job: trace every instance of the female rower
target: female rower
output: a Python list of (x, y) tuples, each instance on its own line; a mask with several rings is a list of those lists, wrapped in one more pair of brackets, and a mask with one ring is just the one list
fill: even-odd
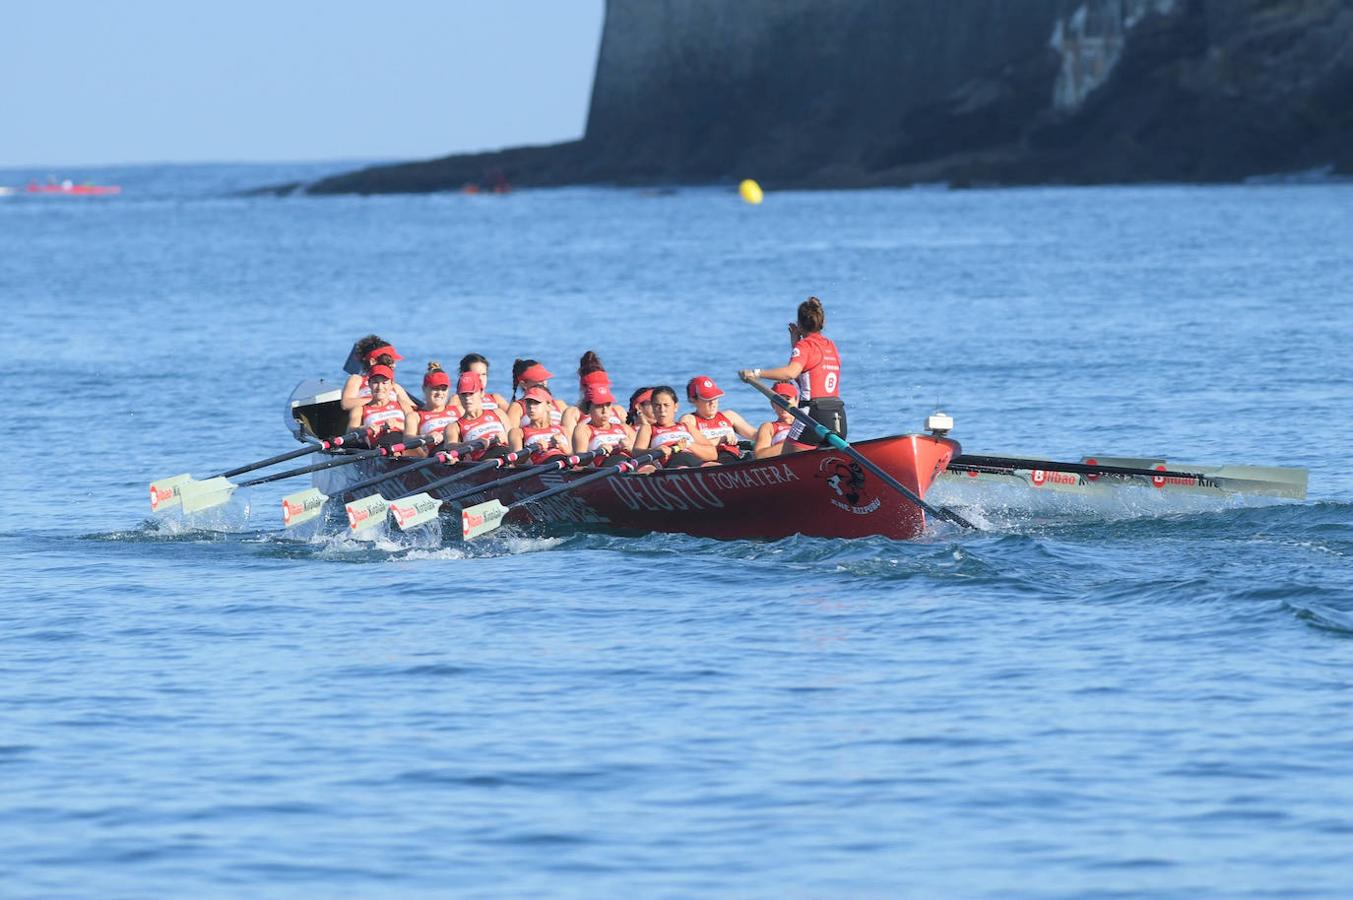
[(687, 383), (687, 398), (694, 406), (694, 412), (684, 415), (681, 421), (692, 434), (699, 433), (717, 449), (719, 462), (733, 462), (741, 458), (741, 451), (738, 445), (738, 437), (753, 438), (756, 432), (739, 414), (731, 410), (719, 411), (719, 400), (724, 394), (713, 380), (706, 376), (696, 376)]
[(590, 451), (602, 451), (608, 454), (632, 450), (636, 433), (627, 424), (615, 421), (612, 412), (615, 408), (613, 396), (608, 385), (596, 384), (587, 387), (582, 404), (587, 414), (585, 419), (577, 424), (573, 432), (573, 448), (575, 453)]
[[(516, 398), (517, 388), (528, 390), (533, 387), (539, 387), (548, 390), (548, 380), (554, 376), (536, 360), (528, 359), (516, 359), (513, 365), (513, 399), (507, 408), (507, 416), (511, 427), (515, 427), (520, 423), (526, 412), (524, 403)], [(568, 405), (561, 400), (552, 398), (549, 414), (552, 424), (561, 425), (564, 412), (568, 409)]]
[(715, 463), (718, 454), (716, 448), (699, 433), (692, 433), (687, 427), (676, 419), (678, 404), (676, 392), (670, 387), (663, 385), (654, 389), (652, 398), (653, 422), (641, 425), (635, 441), (635, 453), (647, 450), (659, 450), (666, 456), (662, 464), (667, 467), (698, 466)]
[[(588, 389), (593, 386), (604, 386), (609, 389), (611, 383), (610, 378), (596, 352), (589, 349), (581, 356), (578, 369), (579, 381), (579, 402), (564, 411), (561, 424), (566, 434), (572, 434), (577, 425), (587, 417), (588, 400), (587, 395)], [(625, 410), (614, 405), (609, 414), (617, 425), (625, 421)]]
[(521, 400), (526, 412), (519, 424), (509, 431), (508, 440), (510, 448), (515, 451), (525, 448), (530, 449), (533, 455), (545, 455), (566, 454), (570, 452), (570, 445), (561, 426), (551, 421), (550, 412), (553, 408), (553, 396), (542, 387), (530, 387)]
[[(397, 361), (403, 359), (392, 345), (375, 335), (368, 335), (355, 342), (348, 362), (359, 361), (360, 373), (350, 374), (345, 382), (339, 405), (344, 410), (350, 411), (365, 405), (372, 395), (368, 382), (371, 368), (376, 365), (382, 365), (393, 371)], [(403, 388), (394, 382), (395, 395), (408, 415), (413, 411), (413, 403)]]
[[(759, 426), (754, 443), (754, 457), (760, 459), (781, 455), (782, 445), (795, 421), (793, 415), (772, 400), (771, 406), (776, 416), (775, 420), (763, 423)], [(792, 404), (797, 405), (798, 390), (796, 385), (790, 382), (777, 382), (773, 387), (774, 392), (784, 397)]]
[(428, 368), (423, 380), (424, 398), (424, 407), (406, 418), (404, 431), (407, 436), (429, 435), (433, 446), (444, 438), (447, 426), (461, 417), (456, 408), (450, 405), (450, 377), (436, 361), (428, 362)]
[(483, 391), (479, 376), (471, 371), (460, 374), (457, 384), (457, 395), (464, 411), (458, 420), (447, 425), (445, 439), (448, 444), (481, 440), (489, 441), (492, 446), (474, 455), (476, 459), (487, 455), (500, 455), (507, 452), (508, 431), (505, 414), (498, 410), (485, 408)]
[(407, 416), (403, 407), (396, 398), (394, 391), (393, 371), (389, 367), (379, 364), (371, 367), (368, 374), (371, 396), (367, 402), (349, 411), (348, 430), (367, 429), (370, 436), (370, 441), (373, 446), (391, 434), (400, 435), (404, 433)]
[(625, 422), (636, 430), (645, 422), (651, 423), (653, 419), (651, 402), (655, 387), (642, 387), (633, 392), (629, 401), (629, 409)]
[[(479, 377), (481, 388), (484, 392), (483, 399), (483, 408), (504, 411), (508, 408), (508, 401), (500, 394), (489, 392), (487, 387), (489, 370), (488, 360), (483, 355), (476, 353), (468, 353), (459, 362), (459, 373), (473, 372)], [(458, 396), (451, 397), (451, 403), (460, 413), (461, 409)]]
[[(810, 297), (798, 306), (797, 322), (788, 325), (792, 347), (791, 357), (787, 364), (778, 368), (742, 370), (738, 374), (744, 378), (762, 377), (776, 381), (793, 380), (797, 382), (800, 405), (811, 418), (845, 438), (847, 428), (845, 407), (839, 395), (841, 367), (839, 354), (833, 342), (821, 333), (825, 323), (825, 314), (821, 301), (815, 297)], [(785, 454), (822, 445), (826, 442), (810, 433), (802, 421), (796, 420), (781, 448)]]

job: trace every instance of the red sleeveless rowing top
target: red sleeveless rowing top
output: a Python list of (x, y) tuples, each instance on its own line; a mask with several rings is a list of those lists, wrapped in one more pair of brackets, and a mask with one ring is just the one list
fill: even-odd
[(501, 414), (495, 410), (484, 409), (478, 417), (461, 417), (458, 422), (460, 430), (460, 442), (470, 442), (475, 440), (496, 438), (505, 442), (507, 437), (507, 430)]
[(419, 417), (418, 434), (424, 435), (443, 431), (450, 424), (459, 420), (460, 416), (456, 410), (449, 406), (439, 411), (424, 410), (416, 412)]
[(798, 386), (800, 402), (827, 397), (839, 397), (839, 387), (841, 367), (839, 354), (834, 343), (819, 332), (807, 335), (794, 344), (789, 363), (799, 362), (804, 369), (796, 380)]
[(392, 400), (384, 404), (376, 405), (367, 404), (363, 407), (362, 426), (379, 431), (403, 431), (405, 420), (404, 411), (397, 401)]

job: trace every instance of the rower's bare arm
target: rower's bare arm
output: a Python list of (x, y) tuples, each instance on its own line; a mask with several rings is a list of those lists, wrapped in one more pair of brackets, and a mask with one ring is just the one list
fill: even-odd
[(686, 449), (704, 461), (718, 461), (718, 450), (716, 445), (711, 442), (697, 429), (689, 429), (692, 434), (692, 439)]
[(453, 422), (446, 426), (444, 442), (448, 445), (456, 444), (461, 442), (460, 429), (457, 422)]
[(522, 449), (523, 441), (523, 433), (521, 428), (514, 427), (509, 431), (508, 438), (509, 449), (514, 452)]
[(760, 378), (774, 382), (785, 381), (790, 381), (795, 379), (802, 373), (803, 369), (802, 365), (797, 362), (792, 362), (786, 365), (776, 368), (760, 370)]
[(753, 451), (755, 459), (767, 458), (771, 456), (779, 455), (779, 448), (774, 445), (772, 441), (774, 430), (773, 423), (764, 423), (757, 429)]
[(740, 437), (747, 439), (754, 439), (757, 435), (757, 430), (752, 426), (739, 414), (730, 410), (725, 412), (726, 416), (732, 424), (735, 431)]
[(361, 376), (351, 374), (345, 382), (340, 401), (340, 407), (344, 410), (350, 411), (354, 409), (360, 409), (365, 403), (367, 398), (362, 397), (360, 393), (362, 381)]
[(572, 434), (574, 430), (581, 420), (581, 412), (577, 407), (569, 406), (563, 411), (560, 424), (566, 434)]
[(623, 448), (630, 452), (634, 452), (637, 439), (637, 433), (632, 427), (626, 424), (622, 424), (626, 437)]
[(572, 432), (573, 436), (572, 442), (573, 446), (573, 452), (578, 453), (586, 452), (591, 436), (591, 428), (585, 423), (580, 423), (574, 427)]
[(349, 431), (361, 428), (362, 424), (362, 404), (352, 408), (349, 410), (348, 427)]
[(646, 450), (651, 448), (651, 428), (648, 422), (644, 422), (638, 430), (633, 447), (639, 449)]

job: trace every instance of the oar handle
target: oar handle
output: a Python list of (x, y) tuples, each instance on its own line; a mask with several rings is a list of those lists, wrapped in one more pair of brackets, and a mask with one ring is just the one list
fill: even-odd
[(403, 467), (362, 480), (347, 487), (345, 492), (353, 492), (367, 488), (404, 474), (436, 464), (454, 465), (458, 461), (461, 454), (479, 449), (487, 445), (487, 441), (481, 440), (452, 445), (441, 449), (427, 458)]
[(338, 437), (318, 442), (312, 445), (284, 453), (253, 463), (223, 472), (214, 477), (232, 477), (282, 462), (319, 452), (340, 447), (347, 443), (363, 439), (366, 433), (362, 430), (355, 430)]
[(365, 459), (381, 456), (393, 456), (403, 451), (421, 446), (429, 439), (425, 436), (420, 436), (401, 443), (361, 451), (342, 458), (286, 471), (242, 482), (236, 487), (246, 487), (258, 485), (350, 464)]
[(854, 460), (923, 511), (966, 528), (975, 527), (963, 517), (945, 508), (932, 506), (844, 440), (839, 434), (823, 425), (768, 387), (755, 374), (739, 372), (739, 377), (813, 431), (819, 437), (835, 448), (850, 455)]
[(551, 497), (608, 477), (636, 470), (661, 456), (659, 451), (650, 451), (613, 466), (608, 466), (600, 470), (511, 503), (507, 508), (513, 509)]
[[(537, 464), (531, 464), (511, 473), (465, 489), (442, 499), (444, 503), (449, 503), (531, 477), (542, 471), (569, 468), (592, 460), (596, 455), (596, 451), (588, 451), (583, 453), (552, 458)], [(520, 457), (530, 455), (530, 451), (524, 449), (508, 455)]]

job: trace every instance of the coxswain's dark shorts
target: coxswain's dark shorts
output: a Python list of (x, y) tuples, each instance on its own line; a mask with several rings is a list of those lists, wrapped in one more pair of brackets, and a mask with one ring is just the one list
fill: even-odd
[[(847, 423), (844, 403), (838, 398), (828, 397), (810, 400), (803, 409), (812, 419), (838, 434), (844, 439), (847, 435)], [(814, 431), (796, 418), (787, 438), (803, 445), (814, 446), (823, 446), (828, 442), (818, 437)]]

